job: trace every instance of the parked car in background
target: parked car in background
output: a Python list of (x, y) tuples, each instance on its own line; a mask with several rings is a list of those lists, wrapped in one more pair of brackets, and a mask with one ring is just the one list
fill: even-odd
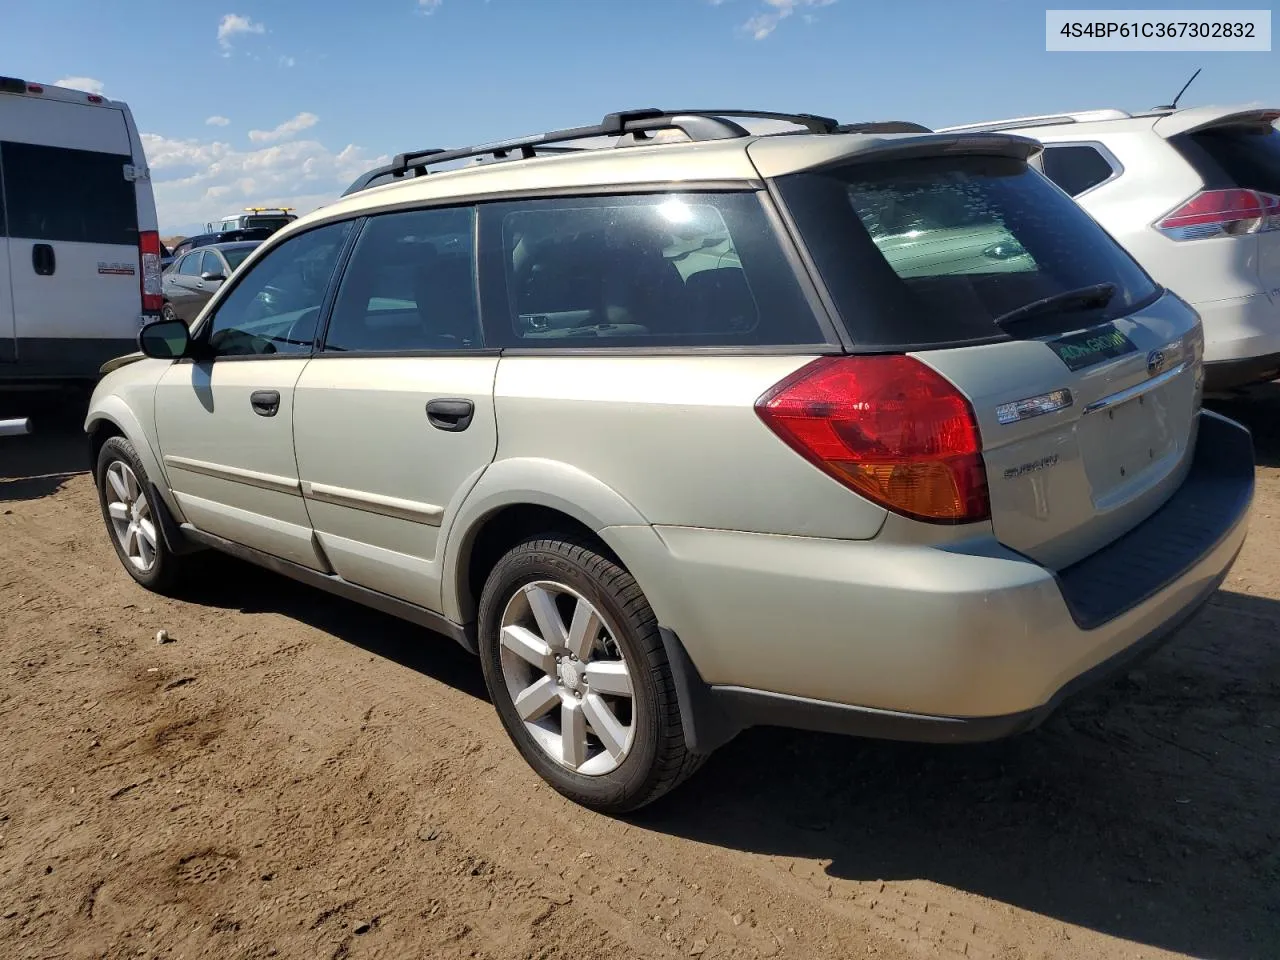
[(212, 221), (206, 224), (206, 231), (210, 233), (228, 233), (249, 230), (268, 230), (274, 232), (298, 218), (289, 207), (251, 207), (240, 213), (227, 216), (218, 221)]
[[(601, 124), (483, 147), (398, 158), (399, 182), (359, 190), (279, 231), (216, 294), (195, 324), (156, 322), (140, 334), (141, 357), (102, 379), (87, 415), (104, 524), (127, 573), (149, 589), (171, 590), (197, 548), (215, 548), (427, 626), (478, 653), (491, 700), (517, 749), (544, 779), (573, 800), (608, 812), (635, 809), (674, 788), (717, 746), (753, 724), (952, 742), (995, 738), (1033, 728), (1068, 695), (1171, 636), (1216, 590), (1243, 544), (1254, 484), (1253, 446), (1245, 428), (1202, 408), (1202, 331), (1194, 310), (1157, 284), (1080, 208), (1028, 165), (1040, 145), (1022, 136), (855, 132), (812, 114), (790, 118), (810, 133), (753, 137), (735, 118), (762, 114), (647, 110), (608, 115)], [(552, 142), (641, 136), (675, 128), (694, 142), (628, 146), (428, 172), (430, 166)]]
[(978, 123), (947, 128), (949, 132), (1002, 131), (1034, 137), (1046, 145), (1038, 163), (1045, 174), (1070, 194), (1159, 281), (1190, 301), (1202, 317), (1205, 332), (1207, 390), (1227, 390), (1280, 376), (1280, 133), (1275, 126), (1280, 109), (1251, 106), (1156, 109), (1136, 115), (1114, 109)]
[(128, 105), (96, 94), (0, 76), (0, 306), (0, 383), (63, 383), (95, 380), (104, 361), (136, 348), (136, 334), (143, 323), (159, 315), (161, 307), (161, 250), (155, 204), (142, 143)]
[(241, 241), (208, 245), (185, 254), (176, 261), (174, 268), (165, 273), (163, 279), (163, 316), (167, 319), (179, 319), (188, 323), (195, 318), (208, 301), (254, 249), (260, 245), (261, 241)]
[(268, 228), (253, 228), (217, 233), (206, 233), (186, 238), (176, 245), (173, 252), (175, 260), (191, 250), (214, 244), (245, 241), (262, 241), (276, 231)]

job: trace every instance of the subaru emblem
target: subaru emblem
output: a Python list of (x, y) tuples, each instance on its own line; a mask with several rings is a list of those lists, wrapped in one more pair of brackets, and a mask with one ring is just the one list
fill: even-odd
[(1161, 372), (1165, 365), (1166, 360), (1163, 352), (1159, 350), (1148, 352), (1146, 363), (1147, 371), (1149, 376), (1154, 376)]

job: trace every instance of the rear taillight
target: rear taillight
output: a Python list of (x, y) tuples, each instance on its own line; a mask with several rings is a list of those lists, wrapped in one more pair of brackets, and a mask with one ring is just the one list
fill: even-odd
[(1253, 234), (1280, 229), (1280, 197), (1259, 191), (1244, 189), (1225, 189), (1200, 192), (1156, 223), (1156, 229), (1172, 239), (1182, 241)]
[(765, 424), (802, 456), (861, 495), (907, 517), (937, 523), (964, 523), (986, 520), (991, 513), (978, 424), (971, 405), (955, 386), (920, 361), (901, 355), (878, 356), (817, 358), (788, 377), (757, 400), (756, 411)]
[(140, 262), (141, 266), (140, 283), (142, 298), (142, 309), (144, 313), (160, 313), (163, 303), (161, 273), (161, 247), (158, 231), (142, 231), (139, 235)]

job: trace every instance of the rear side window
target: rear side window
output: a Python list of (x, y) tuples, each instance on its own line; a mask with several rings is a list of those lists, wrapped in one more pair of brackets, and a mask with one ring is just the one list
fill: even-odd
[(1111, 178), (1115, 171), (1110, 161), (1095, 147), (1084, 145), (1046, 146), (1042, 156), (1042, 163), (1045, 175), (1066, 192), (1074, 197)]
[(906, 349), (988, 340), (1004, 335), (994, 320), (1035, 301), (1106, 282), (1118, 288), (1105, 309), (1089, 315), (1065, 310), (1036, 324), (1037, 335), (1075, 329), (1129, 312), (1153, 298), (1159, 289), (1124, 250), (1073, 202), (1020, 159), (972, 155), (860, 164), (780, 178), (779, 186), (822, 277), (855, 343), (873, 348)]
[(38, 240), (137, 246), (138, 226), (134, 184), (124, 179), (124, 165), (132, 163), (130, 156), (4, 141), (0, 146), (0, 165), (4, 173), (4, 189), (9, 237)]
[(485, 304), (490, 346), (542, 348), (588, 347), (773, 346), (822, 344), (825, 339), (756, 194), (744, 192), (716, 194), (667, 194), (537, 200), (492, 204), (482, 208), (481, 238), (485, 274), (503, 281), (495, 305)]
[(217, 254), (212, 251), (206, 251), (203, 256), (203, 260), (200, 270), (200, 274), (210, 273), (217, 274), (221, 274), (225, 272), (222, 264)]
[(1234, 126), (1213, 128), (1172, 138), (1170, 142), (1196, 170), (1205, 182), (1206, 189), (1226, 189), (1237, 187), (1280, 195), (1280, 131), (1270, 124), (1248, 126)]
[(201, 273), (200, 266), (203, 254), (197, 252), (185, 256), (181, 261), (177, 271), (180, 275), (189, 276), (197, 276)]
[(356, 243), (341, 282), (325, 338), (326, 352), (371, 352), (464, 350), (481, 347), (474, 266), (474, 207), (421, 210), (371, 217)]

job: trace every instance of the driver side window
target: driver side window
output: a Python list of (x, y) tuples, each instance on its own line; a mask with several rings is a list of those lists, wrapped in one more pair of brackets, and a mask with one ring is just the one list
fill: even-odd
[(218, 307), (208, 325), (207, 342), (215, 356), (283, 356), (309, 354), (315, 339), (321, 306), (341, 249), (351, 227), (349, 221), (327, 225), (292, 237), (274, 248), (245, 274)]

